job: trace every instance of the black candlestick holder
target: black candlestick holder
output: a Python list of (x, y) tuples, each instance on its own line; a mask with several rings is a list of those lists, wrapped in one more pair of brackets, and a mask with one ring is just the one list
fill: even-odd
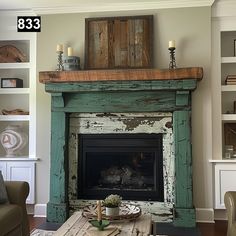
[(57, 67), (57, 71), (63, 71), (64, 69), (62, 57), (63, 53), (62, 51), (57, 51), (58, 55), (58, 62)]
[(175, 47), (171, 47), (169, 48), (168, 48), (170, 52), (170, 58), (169, 69), (176, 69), (177, 68), (175, 58)]

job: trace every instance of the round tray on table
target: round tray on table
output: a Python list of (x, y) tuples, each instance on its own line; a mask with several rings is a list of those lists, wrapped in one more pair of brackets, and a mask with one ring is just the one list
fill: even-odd
[[(119, 208), (119, 215), (115, 216), (107, 216), (105, 213), (105, 208), (106, 207), (102, 206), (102, 218), (111, 221), (131, 220), (138, 218), (141, 214), (141, 208), (137, 206), (130, 204), (122, 204)], [(82, 211), (82, 215), (88, 219), (96, 219), (97, 217), (97, 206), (96, 204), (92, 204), (92, 205), (85, 206)]]

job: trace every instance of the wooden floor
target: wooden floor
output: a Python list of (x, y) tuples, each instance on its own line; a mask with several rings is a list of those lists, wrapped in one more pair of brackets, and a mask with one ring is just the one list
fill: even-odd
[[(226, 236), (227, 234), (227, 221), (216, 221), (216, 223), (215, 224), (205, 223), (198, 223), (197, 226), (200, 230), (202, 235), (200, 236)], [(46, 218), (33, 217), (32, 215), (29, 215), (30, 229), (32, 230), (43, 223), (47, 222), (46, 221)]]

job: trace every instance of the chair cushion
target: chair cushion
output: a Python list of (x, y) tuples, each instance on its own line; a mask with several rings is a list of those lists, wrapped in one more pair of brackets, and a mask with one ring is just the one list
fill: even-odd
[(0, 173), (0, 204), (3, 203), (4, 203), (8, 202), (8, 197), (5, 185), (2, 174), (1, 170)]
[(236, 234), (236, 222), (234, 222), (231, 227), (229, 231), (230, 231), (230, 232), (229, 236), (235, 236)]
[(16, 205), (12, 204), (1, 204), (0, 207), (0, 223), (1, 235), (4, 235), (10, 232), (17, 227), (21, 227), (21, 225), (23, 217), (22, 211), (20, 207)]

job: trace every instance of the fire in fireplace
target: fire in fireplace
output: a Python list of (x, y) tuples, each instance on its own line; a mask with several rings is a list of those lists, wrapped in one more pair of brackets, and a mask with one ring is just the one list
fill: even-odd
[(162, 134), (80, 134), (79, 139), (80, 151), (78, 165), (78, 199), (94, 199), (103, 198), (112, 193), (120, 194), (125, 200), (152, 200), (163, 201), (164, 197), (163, 176), (163, 162), (162, 139)]

